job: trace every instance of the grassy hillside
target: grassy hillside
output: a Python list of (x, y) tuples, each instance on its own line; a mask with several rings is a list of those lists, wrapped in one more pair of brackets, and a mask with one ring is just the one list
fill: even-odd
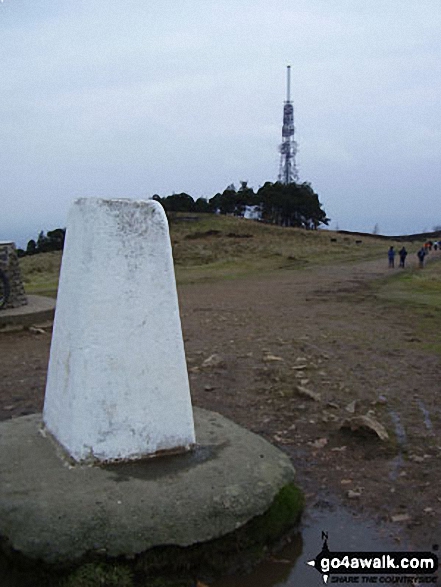
[[(197, 215), (193, 214), (189, 217), (184, 215), (173, 216), (170, 221), (170, 229), (177, 279), (179, 283), (185, 283), (218, 279), (232, 278), (243, 275), (278, 270), (294, 270), (317, 264), (353, 261), (372, 258), (386, 254), (384, 240), (337, 233), (330, 231), (307, 231), (303, 229), (285, 228), (260, 223), (239, 218), (211, 215)], [(22, 258), (21, 265), (27, 293), (35, 293), (43, 295), (56, 295), (61, 257), (60, 253), (53, 252)], [(418, 245), (409, 245), (409, 250), (413, 250)]]

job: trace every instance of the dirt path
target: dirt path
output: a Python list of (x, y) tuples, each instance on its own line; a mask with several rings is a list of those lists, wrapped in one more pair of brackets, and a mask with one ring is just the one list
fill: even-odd
[[(291, 456), (311, 508), (326, 491), (336, 496), (351, 509), (373, 518), (399, 541), (404, 537), (421, 550), (439, 542), (441, 513), (441, 472), (437, 466), (441, 452), (441, 410), (437, 395), (440, 390), (440, 359), (423, 351), (416, 335), (416, 318), (407, 309), (381, 302), (375, 297), (371, 284), (376, 278), (388, 275), (386, 260), (281, 273), (263, 277), (181, 287), (179, 293), (193, 403), (217, 411), (270, 440)], [(0, 420), (41, 410), (51, 334), (21, 333), (0, 334), (0, 363), (3, 376), (0, 383)], [(377, 437), (339, 430), (343, 419), (368, 413), (386, 428), (393, 440), (383, 443)], [(299, 387), (318, 395), (315, 400), (299, 391)]]

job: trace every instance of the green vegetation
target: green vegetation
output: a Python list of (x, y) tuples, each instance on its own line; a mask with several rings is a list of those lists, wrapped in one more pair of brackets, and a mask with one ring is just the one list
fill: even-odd
[(26, 250), (21, 249), (17, 249), (17, 253), (20, 258), (29, 255), (33, 255), (53, 251), (60, 251), (63, 249), (64, 245), (66, 229), (57, 228), (56, 230), (48, 231), (46, 235), (43, 230), (41, 231), (36, 241), (32, 239), (28, 242)]
[(318, 196), (307, 181), (301, 184), (293, 183), (287, 184), (266, 182), (256, 193), (248, 186), (246, 182), (242, 181), (241, 186), (237, 191), (233, 183), (222, 192), (207, 200), (201, 197), (195, 202), (191, 196), (185, 193), (174, 194), (163, 199), (156, 195), (152, 198), (162, 204), (166, 212), (198, 212), (228, 214), (243, 217), (247, 207), (254, 207), (258, 209), (261, 219), (269, 223), (283, 226), (300, 227), (308, 229), (317, 229), (320, 224), (328, 225), (329, 221), (321, 207)]
[(441, 342), (439, 338), (439, 333), (441, 329), (441, 257), (431, 260), (429, 255), (429, 261), (423, 269), (407, 270), (390, 277), (387, 281), (382, 280), (379, 284), (378, 297), (389, 303), (402, 305), (411, 310), (415, 318), (415, 329), (417, 337), (422, 341), (425, 349), (441, 354)]
[(20, 265), (25, 289), (27, 294), (32, 294), (56, 297), (58, 287), (58, 283), (61, 261), (61, 251), (49, 252), (39, 255), (28, 256), (20, 258)]
[[(278, 270), (296, 270), (310, 265), (329, 264), (375, 258), (385, 253), (385, 240), (368, 236), (359, 242), (361, 237), (321, 230), (313, 231), (297, 228), (277, 226), (236, 217), (210, 214), (187, 214), (170, 214), (170, 229), (177, 280), (179, 284), (232, 278)], [(61, 258), (61, 251), (22, 257), (20, 263), (27, 294), (56, 296)]]
[(385, 298), (422, 307), (441, 310), (441, 263), (439, 258), (434, 261), (429, 261), (423, 269), (416, 269), (400, 273), (394, 276), (383, 286), (380, 295)]

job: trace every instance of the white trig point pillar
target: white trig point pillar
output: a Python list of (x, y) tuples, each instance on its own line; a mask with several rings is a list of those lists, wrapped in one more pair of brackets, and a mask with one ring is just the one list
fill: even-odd
[(69, 213), (54, 325), (43, 417), (46, 428), (76, 461), (107, 461), (139, 458), (165, 451), (170, 452), (188, 450), (195, 441), (194, 426), (167, 220), (161, 205), (154, 201), (110, 200), (88, 198), (75, 201)]

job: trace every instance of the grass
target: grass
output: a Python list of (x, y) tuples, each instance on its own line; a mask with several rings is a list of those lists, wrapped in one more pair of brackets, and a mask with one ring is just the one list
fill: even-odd
[(398, 304), (405, 310), (409, 310), (416, 320), (416, 334), (422, 341), (425, 349), (441, 355), (441, 343), (439, 335), (441, 328), (441, 257), (433, 260), (429, 258), (429, 261), (423, 269), (408, 270), (390, 277), (386, 280), (381, 280), (378, 291), (378, 297), (392, 304)]
[[(350, 262), (377, 257), (384, 253), (385, 241), (370, 236), (359, 243), (360, 237), (339, 234), (331, 231), (307, 231), (303, 229), (285, 228), (232, 217), (202, 214), (192, 214), (193, 221), (183, 221), (181, 214), (173, 217), (170, 222), (170, 230), (177, 281), (181, 284), (222, 279), (228, 279), (278, 270), (297, 270), (312, 265), (341, 262)], [(53, 252), (21, 258), (20, 263), (23, 275), (26, 293), (45, 295), (56, 297), (61, 259), (61, 253)]]
[(441, 259), (437, 259), (429, 263), (422, 269), (417, 269), (397, 274), (389, 280), (383, 287), (381, 291), (381, 296), (392, 300), (423, 307), (441, 310)]
[(20, 259), (20, 264), (25, 290), (27, 294), (32, 294), (56, 297), (61, 261), (61, 252), (49, 252), (31, 256), (27, 256)]

